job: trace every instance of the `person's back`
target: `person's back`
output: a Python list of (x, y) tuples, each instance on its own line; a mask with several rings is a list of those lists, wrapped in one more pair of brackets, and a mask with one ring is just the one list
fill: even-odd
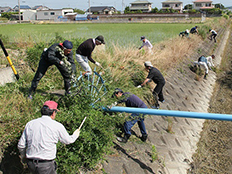
[(89, 38), (91, 39), (88, 39), (85, 41), (80, 45), (79, 46), (76, 51), (76, 53), (81, 55), (86, 56), (89, 58), (91, 54), (95, 47), (95, 43), (94, 45), (93, 39)]
[(149, 71), (148, 77), (147, 78), (151, 79), (156, 83), (160, 82), (164, 82), (165, 80), (162, 74), (157, 68), (153, 67), (151, 67), (151, 69)]
[(191, 28), (190, 32), (191, 34), (198, 33), (197, 27), (198, 28), (196, 25), (195, 27)]
[(137, 96), (134, 94), (128, 92), (124, 92), (126, 93), (123, 93), (123, 100), (122, 98), (121, 102), (125, 102), (126, 106), (129, 107), (143, 108), (147, 108), (146, 104)]
[[(62, 129), (62, 125), (54, 120), (53, 120), (48, 116), (42, 116), (42, 117), (31, 121), (27, 124), (25, 129), (28, 136), (27, 138), (28, 147), (28, 151), (27, 158), (33, 158), (44, 159), (42, 158), (49, 159), (55, 159), (55, 157), (57, 157), (52, 155), (56, 153), (56, 144), (58, 143), (59, 139), (59, 129)], [(40, 137), (39, 139), (37, 138)], [(52, 158), (51, 155), (53, 156)]]

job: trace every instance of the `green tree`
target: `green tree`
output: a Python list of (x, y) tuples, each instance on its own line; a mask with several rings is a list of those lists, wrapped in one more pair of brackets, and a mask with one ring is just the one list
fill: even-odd
[(14, 14), (18, 14), (18, 12), (5, 12), (0, 15), (4, 18), (7, 18), (9, 21), (11, 19), (11, 15)]
[(130, 13), (131, 12), (128, 5), (127, 7), (126, 5), (124, 12), (125, 13)]
[(160, 10), (156, 7), (152, 9), (151, 13), (158, 13), (159, 11)]
[(189, 10), (193, 9), (193, 5), (192, 4), (188, 4), (184, 6), (184, 10)]
[(214, 8), (225, 9), (224, 5), (220, 3), (218, 3), (214, 5), (216, 7)]
[(79, 14), (85, 14), (85, 12), (79, 9), (76, 9), (75, 7), (74, 12), (75, 12)]

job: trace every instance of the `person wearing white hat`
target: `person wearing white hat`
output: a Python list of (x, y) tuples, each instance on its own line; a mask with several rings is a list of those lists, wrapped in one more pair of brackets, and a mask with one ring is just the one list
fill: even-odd
[(143, 83), (141, 85), (137, 86), (137, 88), (141, 88), (143, 86), (152, 79), (155, 84), (156, 82), (156, 86), (153, 91), (153, 95), (155, 102), (154, 100), (154, 105), (151, 107), (158, 109), (159, 107), (159, 101), (163, 103), (164, 102), (163, 89), (163, 88), (165, 84), (165, 80), (163, 76), (159, 70), (152, 65), (150, 61), (146, 61), (144, 64), (146, 71), (150, 72), (149, 73), (147, 77)]

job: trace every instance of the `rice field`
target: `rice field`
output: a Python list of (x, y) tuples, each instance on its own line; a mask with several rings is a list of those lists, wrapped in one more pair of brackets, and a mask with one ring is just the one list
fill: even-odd
[(98, 35), (103, 35), (107, 44), (106, 45), (107, 47), (118, 44), (122, 46), (125, 45), (125, 47), (130, 46), (134, 47), (135, 46), (141, 45), (140, 37), (144, 36), (150, 40), (154, 44), (169, 38), (178, 37), (179, 33), (187, 29), (190, 29), (197, 24), (165, 24), (143, 23), (103, 24), (78, 23), (76, 24), (64, 23), (66, 24), (22, 24), (4, 25), (0, 25), (0, 34), (8, 37), (10, 42), (24, 41), (26, 42), (31, 41), (36, 42), (45, 41), (49, 41), (55, 37), (55, 33), (59, 33), (59, 35), (67, 39), (78, 38), (88, 38), (95, 37)]

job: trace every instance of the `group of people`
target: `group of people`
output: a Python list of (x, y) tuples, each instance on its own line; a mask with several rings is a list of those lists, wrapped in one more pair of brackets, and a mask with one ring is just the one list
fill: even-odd
[[(65, 92), (66, 94), (70, 94), (71, 81), (72, 79), (75, 75), (76, 71), (76, 67), (74, 62), (72, 48), (73, 50), (73, 45), (71, 41), (66, 40), (62, 43), (56, 43), (51, 46), (48, 48), (44, 49), (43, 53), (42, 53), (38, 68), (32, 81), (29, 91), (28, 99), (32, 99), (39, 82), (45, 74), (47, 70), (50, 66), (54, 65), (57, 67), (61, 74), (64, 80), (64, 84)], [(92, 53), (96, 45), (97, 46), (103, 44), (105, 44), (104, 37), (100, 35), (95, 38), (90, 38), (85, 41), (77, 48), (76, 53), (76, 59), (87, 75), (91, 75), (92, 74), (92, 70), (88, 62), (89, 61), (93, 63), (98, 66), (102, 66), (101, 65), (100, 63), (95, 61), (92, 57)]]
[[(187, 29), (186, 30), (179, 33), (179, 36), (184, 37), (190, 38), (189, 37), (189, 33), (194, 34), (199, 34), (198, 27), (199, 26), (194, 26), (196, 27), (192, 27), (190, 31)], [(210, 40), (214, 40), (215, 44), (216, 43), (216, 39), (217, 33), (215, 30), (209, 29), (209, 33), (210, 33), (212, 34), (208, 37)]]
[[(46, 101), (41, 108), (41, 117), (33, 120), (27, 123), (18, 143), (18, 148), (22, 162), (26, 162), (30, 171), (34, 174), (56, 174), (57, 165), (55, 161), (56, 155), (56, 145), (59, 141), (65, 144), (74, 143), (79, 136), (81, 130), (77, 129), (70, 136), (63, 125), (55, 120), (56, 115), (59, 110), (57, 109), (58, 105), (55, 101)], [(73, 50), (73, 45), (71, 41), (66, 40), (62, 43), (56, 43), (47, 48), (44, 49), (40, 59), (38, 68), (32, 81), (29, 93), (28, 98), (32, 99), (39, 82), (45, 74), (48, 68), (53, 65), (57, 67), (61, 74), (64, 80), (65, 94), (70, 94), (71, 81), (76, 72), (76, 67), (74, 62), (72, 48)], [(85, 72), (84, 74), (87, 76), (92, 74), (92, 70), (88, 62), (91, 62), (98, 66), (102, 67), (100, 63), (96, 61), (92, 58), (92, 52), (97, 45), (105, 44), (104, 37), (100, 35), (95, 38), (88, 39), (81, 44), (77, 48), (75, 56), (77, 61)], [(154, 100), (153, 108), (158, 109), (159, 107), (159, 101), (164, 103), (164, 98), (162, 90), (165, 84), (165, 80), (161, 72), (148, 61), (144, 63), (145, 68), (148, 72), (148, 76), (141, 85), (136, 88), (140, 88), (152, 80), (157, 84), (153, 92)], [(138, 123), (142, 136), (141, 135), (141, 140), (145, 142), (148, 136), (144, 123), (144, 117), (137, 113), (131, 115), (129, 120), (125, 121), (124, 126), (124, 137), (117, 137), (118, 141), (126, 143), (131, 135), (131, 129), (135, 123)], [(147, 108), (146, 104), (137, 96), (128, 92), (123, 92), (121, 88), (116, 88), (113, 94), (118, 100), (114, 105), (115, 106), (119, 103), (125, 103), (126, 107)], [(143, 44), (139, 49), (145, 47), (151, 50), (153, 45), (143, 36), (142, 37)]]
[[(74, 143), (79, 136), (81, 130), (77, 129), (70, 136), (63, 125), (55, 120), (56, 115), (59, 110), (57, 109), (58, 105), (55, 101), (46, 101), (41, 108), (41, 118), (34, 119), (26, 124), (26, 126), (18, 143), (18, 147), (22, 161), (27, 163), (30, 170), (34, 174), (46, 174), (44, 173), (56, 174), (57, 165), (54, 159), (56, 158), (56, 145), (59, 141), (65, 144)], [(76, 71), (76, 67), (74, 62), (72, 48), (73, 50), (73, 45), (71, 41), (66, 40), (62, 43), (56, 43), (45, 49), (42, 53), (38, 68), (32, 81), (28, 97), (32, 99), (39, 82), (50, 66), (55, 65), (63, 76), (65, 93), (70, 94), (71, 81), (74, 76), (75, 78)], [(95, 47), (102, 44), (105, 44), (104, 37), (100, 35), (95, 38), (88, 39), (79, 45), (79, 46), (76, 50), (75, 58), (84, 71), (84, 75), (88, 76), (92, 74), (92, 70), (89, 64), (89, 61), (97, 66), (102, 67), (100, 63), (96, 61), (92, 58), (92, 53)], [(144, 64), (145, 69), (148, 73), (146, 78), (137, 88), (145, 86), (148, 82), (153, 81), (156, 85), (152, 93), (153, 94), (154, 102), (151, 107), (159, 110), (160, 105), (159, 102), (163, 103), (164, 101), (163, 88), (165, 84), (165, 80), (162, 74), (158, 69), (154, 67), (150, 61), (146, 61)], [(144, 115), (139, 115), (138, 113), (134, 113), (129, 116), (130, 119), (125, 121), (123, 126), (124, 132), (124, 137), (117, 137), (118, 141), (125, 143), (127, 142), (131, 135), (131, 129), (137, 122), (142, 136), (140, 138), (144, 143), (148, 137), (144, 122)], [(148, 108), (146, 104), (137, 96), (129, 92), (124, 92), (121, 88), (116, 88), (112, 96), (118, 100), (110, 106), (111, 107), (121, 103), (125, 103), (126, 107)], [(210, 68), (214, 65), (212, 61), (215, 57), (214, 55), (206, 57), (202, 55), (198, 61), (193, 62), (195, 66), (203, 66), (205, 69), (205, 79), (208, 74), (208, 68)], [(150, 41), (143, 36), (140, 39), (144, 44), (138, 49), (147, 48), (151, 54), (153, 46)], [(208, 30), (212, 33), (211, 38), (216, 42), (217, 33), (213, 30)], [(189, 37), (189, 29), (179, 34), (181, 36)], [(197, 25), (190, 30), (190, 34), (198, 33)]]

